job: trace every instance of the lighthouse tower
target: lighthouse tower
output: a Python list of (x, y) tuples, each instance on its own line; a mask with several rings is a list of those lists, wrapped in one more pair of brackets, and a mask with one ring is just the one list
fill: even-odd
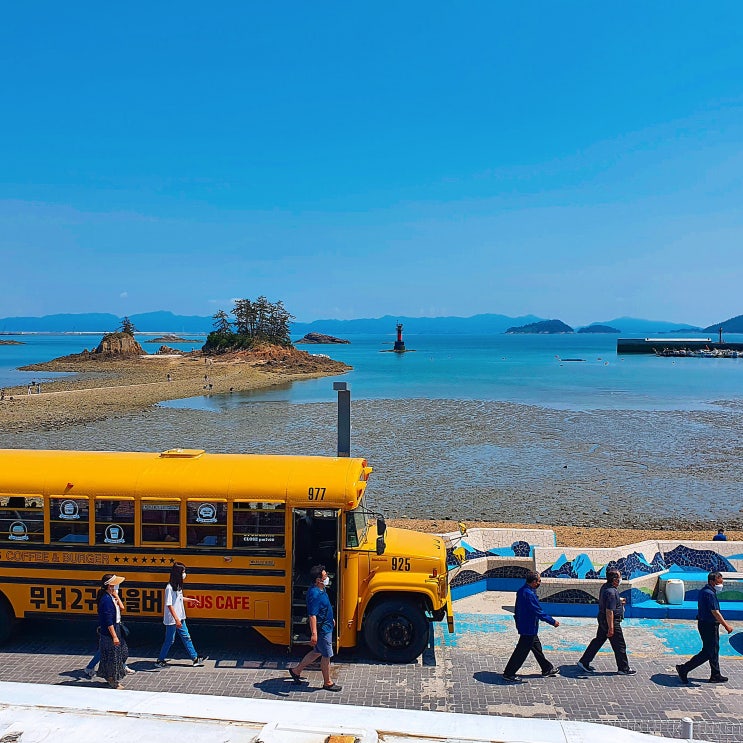
[(397, 339), (394, 344), (393, 351), (396, 352), (402, 353), (406, 351), (405, 344), (402, 339), (402, 335), (403, 323), (397, 323), (396, 327), (397, 333)]

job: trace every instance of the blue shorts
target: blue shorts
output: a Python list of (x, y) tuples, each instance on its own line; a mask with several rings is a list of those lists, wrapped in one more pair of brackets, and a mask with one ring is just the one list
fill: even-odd
[(317, 644), (314, 647), (314, 651), (319, 653), (323, 657), (328, 658), (332, 658), (334, 654), (332, 644), (332, 630), (331, 632), (323, 633), (319, 635)]

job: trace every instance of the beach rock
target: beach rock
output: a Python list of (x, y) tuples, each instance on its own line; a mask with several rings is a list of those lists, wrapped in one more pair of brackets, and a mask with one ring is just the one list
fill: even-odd
[(181, 351), (173, 348), (166, 345), (161, 345), (155, 354), (162, 355), (182, 355)]
[(144, 355), (145, 351), (130, 333), (117, 332), (104, 335), (101, 341), (93, 353), (100, 355), (122, 357), (132, 357)]
[(310, 332), (297, 342), (297, 344), (350, 344), (350, 341), (346, 339), (340, 339), (336, 337), (315, 332)]

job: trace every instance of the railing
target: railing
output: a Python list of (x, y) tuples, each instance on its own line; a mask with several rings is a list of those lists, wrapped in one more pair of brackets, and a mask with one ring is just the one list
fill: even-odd
[(689, 741), (696, 741), (708, 743), (741, 743), (743, 739), (743, 722), (733, 721), (715, 721), (693, 720), (689, 717), (675, 720), (663, 719), (642, 720), (632, 719), (606, 720), (587, 719), (574, 721), (590, 722), (617, 727), (635, 732)]

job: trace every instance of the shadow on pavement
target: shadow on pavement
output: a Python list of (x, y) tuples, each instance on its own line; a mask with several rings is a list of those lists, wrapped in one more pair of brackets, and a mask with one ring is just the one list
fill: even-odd
[(289, 676), (277, 678), (267, 679), (253, 684), (253, 687), (267, 694), (284, 698), (287, 697), (295, 697), (297, 701), (309, 693), (313, 694), (322, 690), (318, 685), (313, 686), (308, 681), (297, 685)]
[(514, 683), (505, 680), (502, 676), (502, 674), (491, 671), (478, 671), (473, 674), (474, 679), (482, 683), (494, 685), (511, 685)]
[(680, 687), (685, 688), (694, 688), (696, 685), (692, 683), (683, 684), (676, 673), (671, 674), (669, 673), (657, 673), (650, 676), (650, 681), (656, 685), (668, 688), (676, 688)]

